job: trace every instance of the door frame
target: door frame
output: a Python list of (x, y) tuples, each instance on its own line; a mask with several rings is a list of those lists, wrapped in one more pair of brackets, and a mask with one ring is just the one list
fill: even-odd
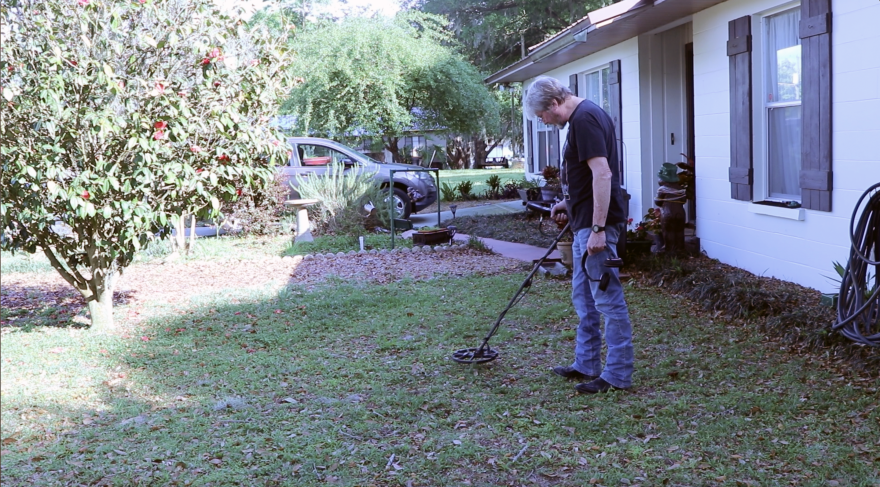
[[(681, 150), (693, 156), (694, 146), (694, 117), (693, 68), (693, 44), (692, 23), (686, 18), (683, 22), (647, 33), (639, 37), (639, 57), (641, 112), (641, 151), (642, 215), (652, 206), (659, 187), (657, 174), (664, 162), (678, 162), (685, 159), (676, 153), (674, 160), (668, 160), (665, 154), (667, 145), (671, 142), (671, 133), (666, 124), (666, 112), (670, 98), (680, 100), (674, 109), (680, 111), (682, 129), (675, 130), (675, 135)], [(664, 35), (676, 29), (680, 29), (679, 44), (681, 54), (678, 81), (674, 86), (667, 86), (669, 79), (666, 75), (664, 59)], [(693, 222), (696, 208), (689, 203), (688, 220)], [(668, 96), (669, 90), (677, 90), (677, 97)]]

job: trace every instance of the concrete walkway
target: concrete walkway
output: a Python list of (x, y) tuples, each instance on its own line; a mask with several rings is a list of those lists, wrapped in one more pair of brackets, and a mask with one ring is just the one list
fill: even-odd
[[(532, 262), (544, 256), (547, 251), (547, 248), (486, 238), (479, 238), (487, 248), (500, 255), (528, 262)], [(457, 210), (455, 217), (483, 215), (506, 214), (524, 212), (525, 208), (522, 201), (513, 201), (501, 203), (491, 203)], [(428, 225), (437, 225), (437, 213), (426, 213), (412, 215), (410, 219), (416, 227)], [(470, 237), (461, 233), (454, 235), (454, 240), (458, 242), (467, 242)], [(440, 212), (440, 221), (447, 221), (452, 219), (452, 213), (448, 211)], [(554, 249), (547, 259), (560, 259), (558, 251)], [(411, 231), (403, 234), (406, 239), (411, 235)]]

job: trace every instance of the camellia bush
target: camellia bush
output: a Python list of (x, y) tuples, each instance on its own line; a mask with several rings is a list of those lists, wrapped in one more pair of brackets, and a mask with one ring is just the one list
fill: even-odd
[(244, 191), (272, 183), (274, 160), (287, 157), (288, 149), (268, 122), (277, 113), (279, 96), (288, 93), (289, 54), (266, 33), (249, 29), (247, 23), (219, 12), (211, 0), (4, 0), (0, 5), (0, 92), (0, 130), (3, 249), (43, 252), (65, 280), (81, 292), (89, 306), (93, 329), (112, 328), (112, 295), (115, 284), (138, 250), (155, 236), (169, 232), (174, 220), (185, 214), (215, 216), (224, 202), (234, 201)]

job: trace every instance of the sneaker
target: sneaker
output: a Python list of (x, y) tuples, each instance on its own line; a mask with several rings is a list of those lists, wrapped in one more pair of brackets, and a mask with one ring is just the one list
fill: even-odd
[(589, 382), (581, 383), (576, 385), (575, 388), (578, 392), (591, 394), (608, 392), (612, 390), (627, 390), (624, 388), (620, 388), (613, 386), (602, 378), (597, 378)]
[(570, 366), (558, 366), (551, 369), (554, 373), (565, 378), (572, 379), (576, 379), (580, 380), (589, 381), (593, 380), (597, 378), (597, 376), (592, 376), (586, 375), (578, 371)]

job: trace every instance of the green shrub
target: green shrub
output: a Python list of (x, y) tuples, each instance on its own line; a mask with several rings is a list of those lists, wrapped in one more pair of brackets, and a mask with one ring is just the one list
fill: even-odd
[(324, 175), (317, 177), (303, 177), (297, 174), (298, 191), (302, 198), (319, 200), (318, 204), (309, 208), (310, 216), (315, 227), (316, 233), (324, 233), (348, 235), (359, 235), (378, 226), (390, 226), (388, 219), (391, 202), (386, 189), (381, 188), (380, 183), (373, 178), (374, 173), (362, 170), (353, 169), (346, 171), (343, 165), (337, 163), (330, 166)]
[(448, 183), (441, 183), (441, 195), (443, 201), (455, 201), (457, 192), (457, 186), (453, 186)]
[(455, 189), (459, 194), (462, 200), (467, 200), (473, 198), (472, 192), (473, 188), (473, 182), (469, 180), (459, 182), (456, 186)]
[(501, 188), (502, 184), (500, 176), (497, 174), (493, 174), (487, 178), (486, 183), (489, 187), (486, 192), (487, 199), (499, 199), (501, 196)]
[(273, 235), (281, 233), (289, 229), (289, 227), (281, 223), (286, 211), (284, 204), (289, 192), (287, 187), (280, 182), (280, 177), (276, 176), (274, 181), (262, 187), (254, 189), (243, 188), (239, 199), (224, 206), (222, 211), (226, 220), (241, 230), (242, 235)]

